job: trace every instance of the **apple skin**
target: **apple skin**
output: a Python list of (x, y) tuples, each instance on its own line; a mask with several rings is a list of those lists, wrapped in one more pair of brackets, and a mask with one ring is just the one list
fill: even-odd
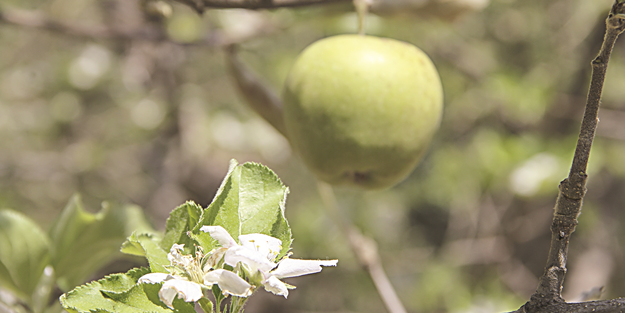
[(307, 166), (318, 178), (332, 185), (348, 185), (372, 189), (386, 189), (405, 179), (412, 171), (423, 155), (440, 123), (442, 113), (443, 93), (440, 78), (436, 69), (427, 55), (414, 45), (388, 38), (359, 35), (340, 35), (322, 39), (307, 47), (297, 58), (286, 80), (283, 92), (284, 110), (284, 120), (291, 145)]

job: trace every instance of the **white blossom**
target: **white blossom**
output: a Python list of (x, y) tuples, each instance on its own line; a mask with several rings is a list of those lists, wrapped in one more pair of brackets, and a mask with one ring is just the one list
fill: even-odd
[(240, 264), (253, 276), (259, 271), (262, 278), (261, 283), (267, 291), (286, 297), (288, 296), (288, 290), (296, 287), (284, 283), (279, 279), (284, 278), (294, 277), (321, 272), (323, 266), (336, 266), (339, 260), (313, 260), (293, 259), (286, 257), (275, 264), (275, 259), (282, 249), (281, 240), (273, 237), (262, 234), (248, 234), (239, 236), (239, 240), (240, 244), (236, 242), (226, 230), (220, 226), (203, 226), (200, 230), (207, 232), (225, 248), (224, 258), (224, 262), (234, 268)]
[(263, 284), (266, 290), (271, 291), (272, 293), (286, 297), (288, 296), (288, 290), (290, 286), (279, 280), (282, 278), (296, 277), (320, 272), (322, 270), (322, 266), (336, 266), (339, 260), (318, 260), (292, 259), (287, 257), (280, 261), (275, 269), (266, 274)]
[[(204, 256), (199, 248), (195, 257), (181, 253), (185, 245), (179, 244), (174, 244), (167, 256), (171, 265), (170, 273), (150, 273), (143, 276), (138, 280), (138, 283), (163, 283), (159, 293), (159, 299), (169, 307), (173, 309), (173, 302), (176, 296), (187, 302), (195, 302), (204, 296), (204, 290), (210, 289), (213, 284), (217, 284), (225, 295), (244, 297), (251, 295), (253, 288), (249, 283), (234, 273), (223, 269), (213, 269), (214, 265), (210, 261), (215, 259), (212, 254)], [(202, 261), (207, 256), (207, 266), (201, 267)]]
[(242, 297), (246, 297), (252, 294), (252, 290), (251, 285), (236, 274), (230, 271), (222, 269), (218, 269), (209, 272), (204, 275), (204, 284), (208, 285), (217, 284), (224, 294), (228, 294)]
[(143, 276), (139, 279), (138, 283), (163, 283), (163, 284), (159, 292), (159, 299), (169, 307), (173, 309), (173, 301), (177, 295), (178, 296), (187, 302), (195, 302), (203, 297), (202, 286), (194, 282), (186, 280), (180, 277), (164, 273), (150, 273)]

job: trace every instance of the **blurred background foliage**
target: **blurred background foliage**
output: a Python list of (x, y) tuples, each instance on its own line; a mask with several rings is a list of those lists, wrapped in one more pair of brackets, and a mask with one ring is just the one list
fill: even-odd
[[(226, 70), (219, 40), (241, 41), (241, 58), (278, 92), (293, 60), (304, 47), (323, 36), (355, 32), (356, 22), (350, 3), (292, 9), (260, 10), (208, 10), (202, 17), (184, 5), (171, 2), (171, 15), (165, 19), (155, 14), (153, 3), (128, 0), (2, 0), (0, 8), (6, 15), (0, 22), (0, 205), (24, 212), (46, 228), (75, 192), (80, 193), (86, 205), (95, 211), (104, 200), (141, 206), (156, 227), (162, 228), (169, 212), (189, 198), (205, 206), (210, 202), (231, 160), (261, 162), (274, 170), (291, 190), (286, 213), (294, 232), (294, 256), (305, 258), (340, 258), (339, 267), (314, 276), (291, 279), (298, 288), (287, 300), (260, 292), (249, 303), (247, 312), (385, 312), (370, 278), (359, 267), (340, 232), (324, 212), (313, 178), (290, 150), (287, 140), (251, 111), (238, 95)], [(440, 72), (446, 93), (443, 123), (425, 159), (408, 179), (391, 190), (367, 193), (338, 189), (339, 202), (363, 231), (377, 240), (384, 267), (410, 312), (491, 312), (517, 309), (532, 294), (545, 263), (550, 235), (549, 229), (559, 181), (567, 176), (584, 105), (592, 60), (599, 49), (604, 29), (603, 21), (613, 0), (553, 0), (431, 1), (442, 5), (423, 6), (423, 1), (407, 0), (376, 8), (369, 18), (367, 33), (412, 42), (430, 55)], [(588, 192), (578, 228), (573, 237), (564, 294), (568, 301), (595, 287), (606, 286), (606, 297), (625, 296), (625, 244), (625, 161), (625, 45), (622, 39), (615, 49), (607, 77), (598, 132), (589, 167)], [(53, 19), (79, 29), (101, 27), (120, 32), (151, 26), (168, 33), (169, 40), (97, 38), (30, 26), (5, 19), (10, 14)], [(109, 265), (100, 275), (137, 264)]]

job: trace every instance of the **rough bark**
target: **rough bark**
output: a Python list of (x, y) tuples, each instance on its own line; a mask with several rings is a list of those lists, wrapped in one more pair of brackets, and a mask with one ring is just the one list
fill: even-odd
[(530, 300), (515, 312), (532, 313), (557, 313), (561, 312), (576, 313), (589, 312), (602, 313), (625, 312), (625, 299), (620, 299), (574, 303), (566, 303), (561, 296), (561, 292), (565, 276), (567, 271), (566, 266), (570, 238), (578, 222), (577, 218), (581, 212), (583, 199), (586, 191), (587, 167), (591, 149), (598, 122), (598, 112), (607, 68), (611, 53), (617, 38), (625, 29), (625, 0), (615, 0), (606, 22), (607, 27), (602, 46), (598, 56), (592, 62), (592, 76), (584, 115), (572, 165), (568, 177), (559, 184), (560, 191), (556, 202), (551, 230), (552, 234), (549, 254), (544, 273), (539, 280), (539, 284), (535, 293), (531, 296)]

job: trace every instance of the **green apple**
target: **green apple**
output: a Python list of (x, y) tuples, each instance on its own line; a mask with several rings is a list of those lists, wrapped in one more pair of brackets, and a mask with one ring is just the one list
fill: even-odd
[(442, 113), (443, 92), (438, 72), (428, 56), (414, 45), (392, 39), (360, 35), (339, 35), (320, 40), (307, 47), (297, 58), (286, 80), (283, 92), (284, 110), (284, 120), (291, 145), (307, 166), (318, 178), (333, 185), (350, 185), (373, 189), (389, 188), (406, 178), (419, 162), (439, 126)]

